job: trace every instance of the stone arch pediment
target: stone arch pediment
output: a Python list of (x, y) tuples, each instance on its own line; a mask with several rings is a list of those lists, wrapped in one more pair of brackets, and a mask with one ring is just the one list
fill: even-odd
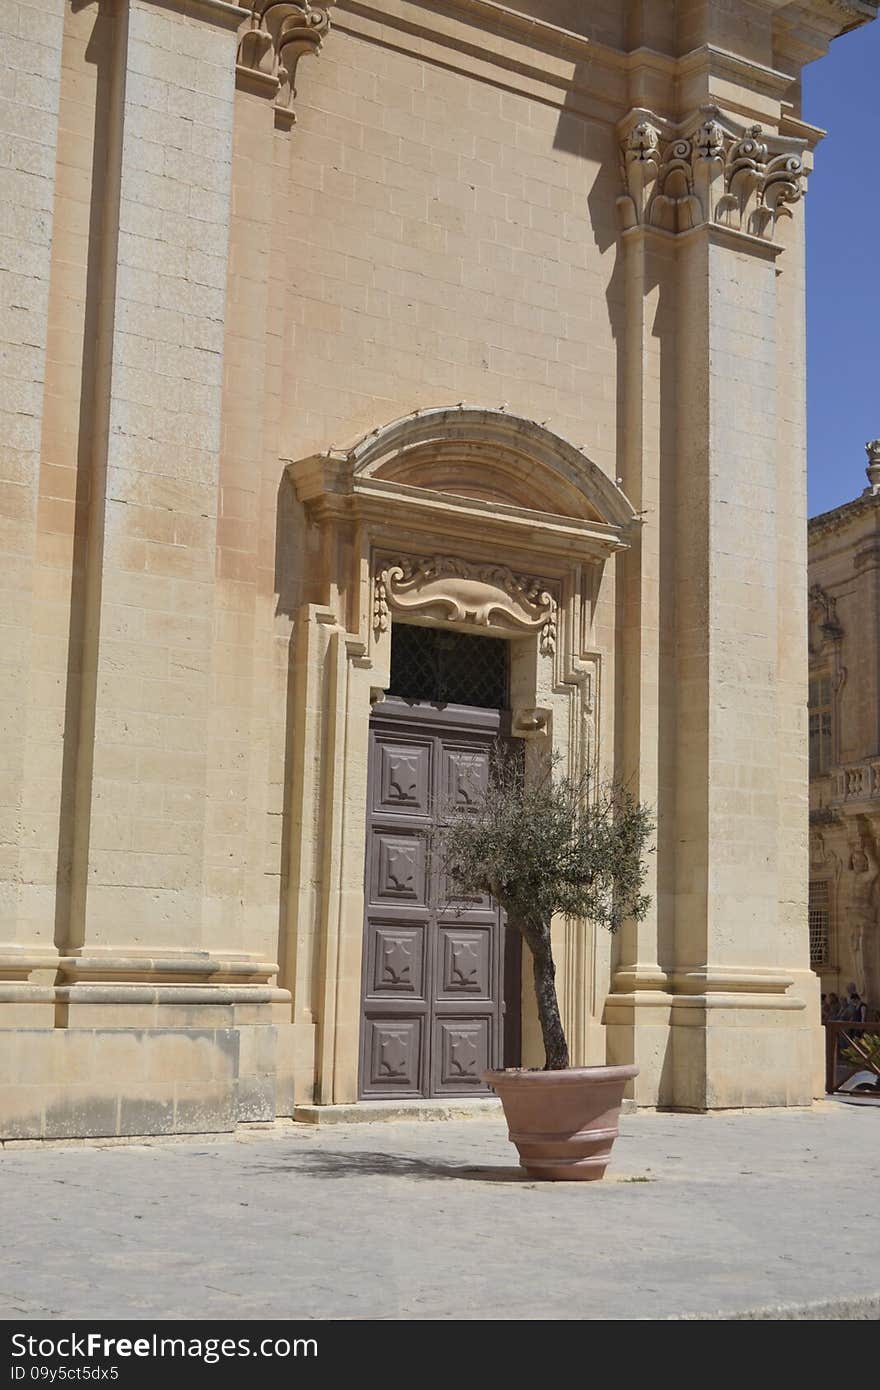
[(462, 406), (417, 411), (364, 436), (348, 453), (354, 477), (377, 479), (479, 501), (540, 511), (627, 528), (636, 520), (636, 513), (620, 488), (578, 448), (541, 425), (501, 410)]
[(446, 500), (448, 506), (488, 518), (516, 518), (572, 526), (613, 550), (627, 544), (640, 519), (622, 489), (581, 450), (537, 422), (499, 410), (461, 405), (420, 410), (377, 428), (346, 449), (333, 448), (286, 464), (300, 501), (317, 514), (328, 507), (335, 512), (372, 501), (395, 507)]

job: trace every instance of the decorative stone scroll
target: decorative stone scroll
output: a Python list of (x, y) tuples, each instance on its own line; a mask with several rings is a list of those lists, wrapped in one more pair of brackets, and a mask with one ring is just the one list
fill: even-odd
[(326, 8), (311, 4), (309, 0), (254, 0), (251, 16), (251, 27), (240, 39), (237, 60), (237, 72), (247, 74), (274, 93), (276, 110), (294, 120), (292, 105), (296, 95), (295, 76), (300, 57), (310, 54), (317, 54), (330, 27), (330, 19)]
[(633, 113), (641, 118), (627, 128), (621, 147), (621, 168), (625, 192), (617, 200), (625, 230), (641, 224), (678, 234), (708, 222), (770, 241), (778, 218), (791, 215), (788, 205), (801, 199), (806, 175), (801, 154), (791, 139), (766, 134), (758, 124), (737, 133), (715, 106), (701, 109), (693, 129), (672, 139), (664, 138), (661, 125), (646, 112)]
[(389, 626), (392, 610), (452, 622), (468, 622), (483, 626), (495, 625), (514, 632), (535, 631), (539, 632), (539, 649), (544, 656), (553, 654), (556, 648), (558, 603), (545, 580), (517, 574), (507, 567), (491, 563), (473, 564), (454, 557), (438, 555), (429, 558), (383, 557), (377, 561), (374, 578), (373, 624), (375, 633), (385, 632)]
[(869, 485), (865, 492), (874, 495), (880, 494), (880, 438), (866, 442), (865, 448), (868, 459), (868, 464), (866, 469)]

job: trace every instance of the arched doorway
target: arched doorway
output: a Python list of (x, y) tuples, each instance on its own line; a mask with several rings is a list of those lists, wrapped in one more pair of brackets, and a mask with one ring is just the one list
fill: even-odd
[[(485, 1059), (504, 1058), (498, 932), (475, 918), (467, 945), (496, 957), (467, 1009), (467, 989), (445, 989), (436, 954), (452, 950), (417, 864), (417, 845), (405, 845), (415, 888), (398, 876), (390, 898), (404, 905), (380, 933), (389, 900), (377, 887), (382, 852), (375, 837), (401, 832), (405, 797), (398, 781), (396, 809), (383, 803), (376, 745), (403, 740), (399, 771), (420, 775), (410, 755), (421, 740), (427, 766), (443, 765), (450, 740), (484, 751), (497, 733), (552, 746), (570, 772), (611, 762), (614, 700), (603, 695), (612, 680), (615, 638), (614, 555), (627, 546), (638, 520), (622, 491), (580, 451), (545, 428), (500, 411), (455, 407), (417, 413), (372, 433), (348, 451), (331, 451), (292, 463), (287, 471), (310, 521), (320, 532), (320, 569), (310, 585), (315, 598), (298, 613), (294, 651), (291, 882), (284, 955), (293, 1002), (300, 1075), (314, 1074), (315, 1100), (335, 1104), (379, 1094), (440, 1095), (474, 1087)], [(409, 640), (436, 664), (451, 636), (500, 641), (507, 657), (505, 709), (449, 699), (449, 688), (432, 687), (422, 715), (404, 714), (393, 693), (396, 633), (424, 629), (442, 636)], [(573, 1057), (579, 1061), (605, 1059), (600, 1010), (609, 978), (609, 946), (581, 924), (558, 924), (558, 981)], [(522, 1030), (523, 1062), (536, 1057), (537, 1025), (528, 1003), (518, 1012), (508, 990), (507, 1005)], [(393, 1066), (376, 1069), (368, 1020), (388, 1023)], [(413, 983), (406, 984), (405, 948), (426, 979), (417, 1010)], [(401, 968), (392, 967), (388, 992), (374, 988), (385, 945)], [(462, 1045), (456, 1062), (444, 1033), (444, 1014), (453, 1018)], [(431, 937), (427, 956), (415, 946), (419, 934)], [(466, 1055), (470, 1080), (461, 1080)]]

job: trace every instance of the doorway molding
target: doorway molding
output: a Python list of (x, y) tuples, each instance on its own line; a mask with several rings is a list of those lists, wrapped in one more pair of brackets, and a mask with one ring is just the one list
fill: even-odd
[[(550, 743), (572, 776), (594, 766), (609, 772), (613, 745), (614, 558), (631, 544), (641, 522), (621, 489), (583, 452), (545, 427), (501, 411), (463, 405), (419, 411), (368, 433), (347, 450), (332, 449), (285, 463), (287, 476), (319, 542), (308, 602), (298, 610), (291, 648), (291, 753), (289, 887), (282, 926), (283, 979), (292, 996), (298, 1103), (351, 1104), (358, 1095), (369, 715), (390, 682), (391, 621), (396, 618), (509, 639), (513, 735)], [(561, 1002), (574, 1060), (582, 1063), (605, 1051), (599, 1019), (608, 975), (608, 944), (582, 925), (562, 922), (555, 926)], [(526, 994), (522, 1031), (524, 1061), (535, 1055), (540, 1035)]]

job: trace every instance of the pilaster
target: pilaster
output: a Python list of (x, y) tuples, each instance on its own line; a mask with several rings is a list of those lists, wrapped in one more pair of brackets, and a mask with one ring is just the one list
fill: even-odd
[[(644, 1101), (688, 1109), (809, 1102), (812, 1092), (813, 994), (803, 970), (805, 929), (793, 934), (785, 903), (790, 886), (781, 855), (792, 850), (790, 827), (798, 766), (792, 764), (801, 682), (798, 640), (783, 617), (779, 584), (806, 586), (804, 548), (779, 560), (793, 478), (804, 468), (799, 439), (779, 431), (782, 391), (792, 389), (792, 353), (802, 364), (802, 342), (780, 354), (782, 240), (809, 169), (804, 136), (776, 135), (709, 104), (675, 125), (636, 109), (620, 125), (623, 190), (619, 203), (629, 284), (628, 420), (637, 417), (625, 456), (642, 480), (641, 506), (656, 509), (653, 544), (668, 563), (646, 591), (659, 605), (667, 715), (656, 717), (657, 821), (656, 917), (624, 936), (606, 1010), (613, 1059), (649, 1062), (640, 1086)], [(652, 500), (642, 381), (663, 342), (663, 321), (656, 309), (639, 310), (639, 281), (649, 307), (652, 281), (643, 273), (652, 243), (669, 256), (665, 285), (677, 284), (674, 363), (662, 394), (663, 415), (675, 414), (675, 459)], [(651, 622), (625, 622), (631, 688), (651, 665)], [(630, 712), (624, 768), (638, 744)], [(639, 720), (651, 719), (650, 691), (642, 692)], [(789, 756), (782, 786), (779, 767), (782, 736)], [(650, 801), (643, 767), (639, 794)]]
[(678, 263), (674, 239), (637, 229), (624, 238), (623, 251), (626, 305), (626, 336), (622, 348), (621, 472), (624, 490), (646, 522), (631, 547), (618, 561), (623, 576), (617, 614), (621, 638), (620, 775), (635, 796), (655, 810), (657, 853), (649, 859), (645, 889), (652, 903), (644, 921), (624, 925), (615, 944), (612, 991), (605, 1009), (607, 1061), (640, 1066), (633, 1087), (634, 1098), (653, 1105), (664, 1093), (670, 1012), (665, 973), (659, 963), (672, 923), (669, 876), (674, 848), (674, 789), (663, 763), (667, 742), (661, 733), (675, 717), (672, 674), (673, 602), (670, 567), (673, 558), (668, 539), (675, 505), (675, 415), (662, 407), (675, 375)]
[(26, 724), (33, 687), (34, 634), (32, 624), (34, 579), (37, 551), (40, 457), (44, 415), (52, 235), (64, 14), (63, 0), (21, 0), (4, 6), (0, 20), (6, 71), (0, 126), (3, 154), (0, 185), (4, 222), (0, 245), (0, 333), (4, 346), (0, 390), (0, 513), (0, 612), (3, 618), (0, 651), (0, 912), (3, 942), (34, 960), (52, 949), (51, 931), (40, 933), (33, 890), (34, 867), (24, 808)]
[(235, 32), (245, 13), (218, 0), (180, 11), (131, 0), (117, 24), (97, 337), (97, 368), (76, 781), (71, 909), (63, 947), (68, 954), (186, 957), (211, 945), (202, 938), (206, 812), (207, 709), (213, 636), (221, 392), (228, 243)]

